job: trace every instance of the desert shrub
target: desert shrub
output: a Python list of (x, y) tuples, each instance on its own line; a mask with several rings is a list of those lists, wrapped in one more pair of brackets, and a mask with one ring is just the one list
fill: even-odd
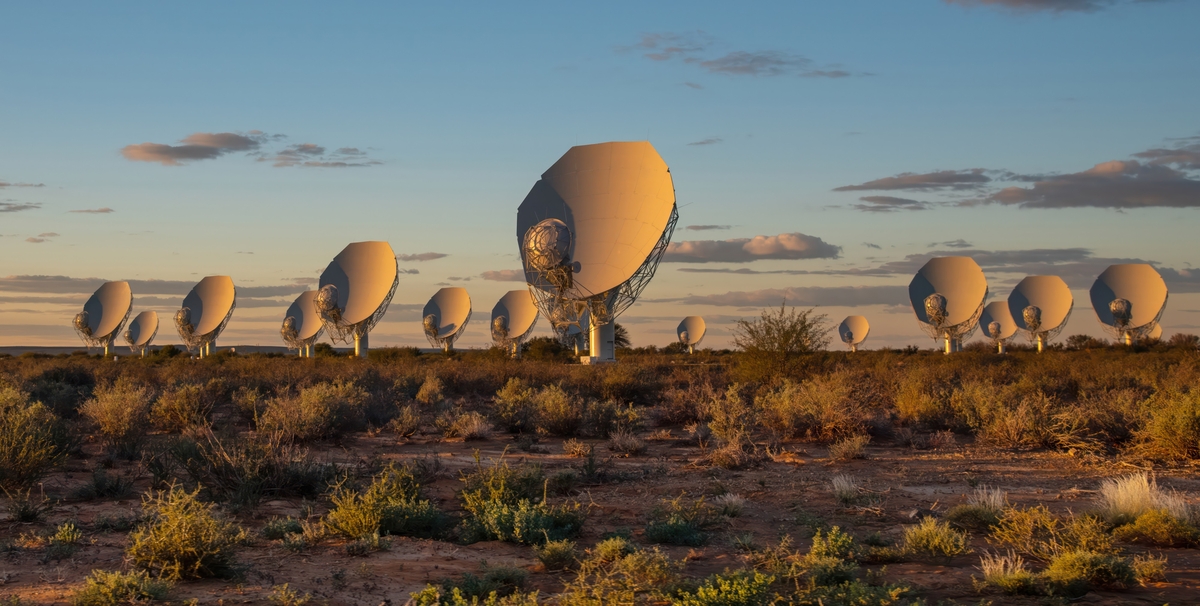
[(131, 494), (133, 490), (133, 480), (114, 473), (110, 474), (102, 468), (97, 468), (93, 470), (91, 481), (72, 492), (72, 497), (81, 500), (89, 500), (101, 498), (119, 498)]
[(551, 571), (565, 570), (574, 566), (579, 561), (576, 545), (573, 541), (565, 540), (549, 541), (539, 546), (535, 546), (535, 555), (544, 568)]
[(291, 589), (288, 583), (273, 587), (272, 592), (268, 597), (268, 602), (282, 606), (303, 606), (309, 603), (312, 598), (311, 594), (307, 593), (302, 594), (298, 591)]
[(1019, 555), (1011, 551), (1007, 554), (984, 554), (981, 558), (981, 562), (979, 568), (983, 576), (983, 582), (987, 585), (993, 586), (1010, 595), (1035, 593), (1036, 589), (1037, 578), (1028, 568), (1025, 562)]
[(744, 497), (731, 493), (726, 493), (715, 497), (712, 501), (713, 507), (723, 516), (732, 518), (740, 516), (744, 508), (747, 501)]
[(708, 531), (716, 525), (718, 520), (710, 506), (700, 499), (686, 504), (681, 496), (668, 501), (664, 501), (652, 512), (650, 520), (645, 529), (645, 537), (649, 542), (672, 545), (697, 546), (705, 544), (709, 537)]
[(269, 400), (260, 389), (248, 386), (242, 386), (232, 393), (231, 399), (235, 409), (244, 419), (253, 423), (257, 428), (258, 420), (264, 413)]
[(199, 491), (189, 492), (174, 486), (170, 490), (149, 495), (143, 500), (143, 510), (148, 522), (131, 534), (126, 553), (132, 564), (155, 573), (161, 578), (176, 580), (184, 578), (221, 577), (233, 574), (236, 563), (236, 548), (245, 538), (245, 532), (235, 524), (224, 519), (216, 510), (214, 505), (201, 502), (198, 497)]
[(592, 454), (592, 447), (583, 441), (573, 438), (564, 441), (562, 447), (565, 454), (571, 457), (584, 457)]
[(788, 309), (784, 302), (778, 310), (764, 310), (758, 319), (748, 320), (739, 320), (734, 331), (734, 345), (742, 351), (738, 358), (739, 373), (746, 379), (774, 381), (782, 378), (790, 361), (800, 354), (824, 350), (828, 345), (830, 328), (825, 314), (818, 314), (813, 309), (798, 311), (794, 308)]
[(955, 418), (950, 403), (949, 379), (939, 375), (940, 369), (929, 367), (918, 367), (906, 375), (899, 384), (894, 399), (897, 413), (902, 422), (920, 424), (933, 427), (943, 427), (955, 425)]
[(411, 594), (410, 599), (406, 604), (410, 604), (414, 606), (535, 606), (539, 603), (537, 591), (529, 593), (516, 593), (503, 597), (493, 593), (481, 599), (477, 596), (468, 598), (458, 586), (447, 593), (443, 593), (443, 588), (428, 584), (424, 590)]
[(1054, 592), (1072, 596), (1081, 596), (1092, 588), (1121, 589), (1128, 587), (1137, 582), (1136, 574), (1130, 561), (1115, 555), (1084, 551), (1067, 551), (1055, 556), (1042, 573), (1043, 578)]
[(336, 490), (331, 498), (333, 506), (324, 521), (325, 526), (333, 532), (355, 540), (362, 540), (377, 536), (395, 535), (425, 537), (439, 536), (444, 524), (444, 517), (431, 502), (420, 498), (420, 487), (412, 471), (404, 467), (392, 465), (374, 477), (370, 485), (362, 492), (343, 487)]
[(11, 492), (5, 491), (8, 501), (6, 508), (12, 521), (25, 524), (37, 522), (54, 509), (55, 502), (51, 500), (41, 491), (36, 495), (32, 492), (32, 488), (28, 488), (23, 491), (17, 490)]
[(264, 526), (261, 531), (262, 536), (269, 540), (281, 540), (290, 535), (303, 533), (304, 528), (300, 521), (290, 516), (285, 518), (274, 518), (268, 521)]
[(829, 448), (829, 452), (830, 458), (836, 461), (847, 461), (865, 458), (865, 447), (870, 442), (870, 437), (866, 435), (858, 435), (843, 439), (833, 444)]
[(705, 403), (716, 398), (716, 392), (710, 382), (691, 382), (685, 387), (669, 387), (662, 393), (660, 405), (654, 412), (660, 424), (685, 424), (699, 422), (705, 418)]
[(486, 566), (480, 575), (465, 573), (459, 580), (447, 579), (442, 583), (442, 595), (458, 595), (475, 600), (491, 596), (504, 597), (519, 593), (527, 583), (528, 573), (524, 570), (519, 568), (503, 566)]
[(92, 422), (98, 429), (106, 445), (114, 454), (131, 458), (136, 456), (139, 452), (146, 433), (153, 394), (149, 388), (138, 386), (133, 380), (123, 377), (110, 386), (97, 388), (94, 392), (94, 396), (80, 407), (81, 414)]
[(679, 565), (658, 549), (639, 549), (623, 538), (611, 538), (597, 544), (582, 562), (576, 579), (568, 583), (562, 596), (562, 603), (586, 605), (651, 603), (660, 600), (665, 600), (679, 580)]
[(152, 577), (145, 572), (140, 570), (127, 573), (94, 570), (85, 580), (84, 585), (71, 596), (71, 603), (75, 606), (117, 606), (165, 599), (172, 586), (169, 581)]
[(1104, 481), (1100, 486), (1098, 509), (1099, 514), (1112, 525), (1127, 524), (1134, 521), (1144, 514), (1157, 510), (1166, 510), (1169, 514), (1182, 521), (1190, 521), (1195, 515), (1187, 501), (1178, 496), (1160, 489), (1147, 473), (1142, 472)]
[(765, 575), (758, 571), (739, 570), (713, 575), (693, 591), (685, 591), (671, 601), (673, 606), (753, 606), (770, 603), (773, 596), (771, 585), (776, 580), (774, 576)]
[(853, 477), (846, 474), (836, 474), (831, 480), (830, 488), (837, 501), (844, 506), (850, 506), (855, 505), (861, 502), (863, 498), (862, 491)]
[(583, 406), (579, 398), (568, 394), (560, 385), (550, 384), (537, 391), (532, 400), (535, 413), (537, 429), (556, 436), (569, 436), (576, 435), (581, 428), (583, 420)]
[(31, 400), (41, 402), (61, 417), (69, 419), (74, 418), (80, 405), (91, 397), (96, 381), (91, 371), (81, 365), (54, 365), (39, 372), (29, 378), (25, 385)]
[(851, 397), (851, 386), (849, 377), (839, 372), (831, 375), (815, 378), (803, 383), (797, 383), (787, 380), (777, 387), (761, 391), (755, 398), (754, 404), (760, 425), (784, 439), (799, 437), (825, 442), (831, 442), (861, 433), (864, 427), (863, 410)]
[(388, 422), (387, 427), (399, 437), (406, 438), (415, 435), (420, 429), (422, 420), (419, 412), (414, 405), (406, 405), (398, 408), (396, 416)]
[(920, 601), (909, 601), (905, 596), (911, 592), (908, 587), (900, 585), (870, 585), (858, 579), (831, 586), (819, 585), (801, 590), (788, 598), (788, 606), (825, 606), (842, 605), (865, 606), (898, 606), (902, 604), (920, 604)]
[(961, 528), (976, 530), (983, 530), (993, 527), (999, 522), (1007, 504), (1007, 496), (1005, 492), (997, 488), (989, 488), (985, 486), (979, 486), (968, 498), (967, 503), (956, 506), (949, 510), (945, 517), (948, 522)]
[(83, 534), (74, 522), (68, 521), (58, 526), (55, 532), (47, 538), (44, 559), (46, 561), (52, 560), (59, 561), (70, 557), (78, 551)]
[(546, 481), (539, 467), (524, 467), (514, 470), (501, 460), (488, 468), (479, 463), (475, 472), (464, 476), (462, 480), (465, 486), (460, 495), (465, 514), (460, 531), (462, 538), (468, 542), (487, 540), (499, 540), (525, 544), (539, 545), (545, 542), (574, 538), (582, 528), (585, 516), (578, 504), (549, 505), (546, 501)]
[(1143, 513), (1131, 523), (1119, 526), (1113, 530), (1113, 536), (1118, 540), (1161, 547), (1185, 547), (1195, 544), (1200, 538), (1200, 531), (1194, 526), (1175, 517), (1165, 510), (1159, 509)]
[(496, 393), (494, 399), (494, 413), (501, 426), (506, 430), (513, 433), (523, 432), (533, 429), (533, 421), (535, 414), (534, 397), (537, 392), (519, 378), (511, 377), (503, 388)]
[(1144, 585), (1151, 582), (1160, 582), (1166, 580), (1165, 572), (1168, 559), (1164, 556), (1156, 556), (1148, 555), (1135, 556), (1131, 563), (1138, 581)]
[(435, 373), (429, 372), (426, 377), (420, 388), (415, 395), (415, 400), (419, 403), (428, 406), (439, 404), (445, 399), (443, 382)]
[(1026, 508), (1007, 508), (999, 521), (993, 528), (989, 541), (1043, 561), (1048, 561), (1060, 554), (1072, 551), (1085, 551), (1103, 553), (1113, 553), (1112, 537), (1106, 531), (1106, 525), (1097, 518), (1090, 516), (1072, 516), (1064, 522), (1056, 517), (1042, 505)]
[(647, 448), (647, 443), (631, 431), (623, 430), (618, 430), (610, 435), (607, 445), (609, 450), (617, 453), (631, 456), (641, 454), (645, 452)]
[(346, 432), (362, 426), (364, 420), (362, 413), (369, 396), (364, 390), (351, 383), (320, 383), (304, 389), (297, 396), (277, 397), (269, 402), (259, 422), (260, 429), (280, 433), (292, 440), (308, 441), (326, 438), (337, 438)]
[(903, 541), (903, 552), (918, 556), (951, 558), (969, 552), (966, 534), (953, 528), (948, 524), (931, 517), (925, 517), (918, 524), (905, 529)]
[(64, 461), (66, 456), (63, 446), (62, 428), (56, 415), (40, 402), (30, 403), (27, 395), (11, 387), (0, 385), (0, 489), (6, 491), (20, 489), (33, 485), (49, 471)]
[(1142, 430), (1135, 433), (1142, 444), (1142, 448), (1148, 455), (1165, 460), (1187, 460), (1200, 457), (1200, 389), (1185, 392), (1172, 390), (1155, 394), (1147, 403), (1147, 409), (1150, 413)]
[(194, 426), (200, 426), (209, 424), (212, 411), (215, 405), (210, 393), (204, 386), (196, 384), (184, 384), (164, 391), (155, 401), (151, 410), (151, 419), (156, 427), (169, 432), (182, 432)]

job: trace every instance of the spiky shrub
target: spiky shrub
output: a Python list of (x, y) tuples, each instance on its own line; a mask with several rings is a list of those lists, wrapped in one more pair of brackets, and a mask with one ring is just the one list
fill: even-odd
[(151, 419), (158, 428), (170, 432), (181, 432), (195, 426), (208, 425), (215, 402), (204, 386), (196, 384), (184, 384), (165, 391), (157, 398), (151, 409)]
[(979, 568), (983, 576), (983, 583), (995, 587), (1008, 594), (1024, 594), (1035, 593), (1037, 577), (1028, 568), (1022, 557), (1011, 550), (1008, 554), (995, 554), (987, 553), (982, 556)]
[(1136, 433), (1146, 453), (1156, 458), (1164, 460), (1188, 460), (1200, 457), (1200, 394), (1194, 390), (1188, 391), (1172, 390), (1158, 393), (1151, 399), (1146, 408), (1151, 413), (1142, 430)]
[(756, 571), (744, 570), (736, 570), (714, 575), (693, 591), (684, 592), (672, 601), (673, 606), (750, 606), (771, 603), (773, 595), (771, 587), (776, 577)]
[(1134, 522), (1117, 527), (1113, 531), (1114, 538), (1123, 541), (1161, 547), (1185, 547), (1196, 544), (1200, 539), (1200, 531), (1194, 526), (1175, 517), (1165, 510), (1157, 509), (1139, 515)]
[(552, 384), (544, 387), (535, 394), (532, 401), (535, 417), (536, 428), (551, 435), (562, 436), (572, 436), (577, 434), (582, 426), (583, 418), (583, 405), (579, 398), (567, 393), (560, 385)]
[(494, 413), (501, 426), (506, 430), (513, 433), (523, 432), (532, 429), (532, 423), (535, 412), (533, 401), (536, 391), (528, 386), (521, 378), (511, 377), (501, 390), (497, 391), (494, 398)]
[(39, 402), (29, 403), (27, 395), (11, 387), (0, 385), (0, 489), (7, 491), (25, 488), (34, 484), (48, 472), (65, 460), (66, 454), (61, 446), (62, 440), (60, 422), (55, 414)]
[(344, 487), (337, 490), (331, 498), (333, 507), (325, 519), (324, 524), (330, 531), (355, 540), (363, 540), (375, 536), (398, 535), (406, 536), (433, 537), (441, 533), (443, 516), (431, 502), (420, 498), (420, 486), (410, 469), (392, 465), (376, 476), (365, 490), (359, 491)]
[(296, 396), (277, 397), (269, 402), (259, 422), (260, 429), (280, 433), (292, 440), (305, 441), (339, 437), (346, 432), (362, 426), (363, 422), (363, 411), (369, 396), (364, 390), (352, 383), (338, 382), (334, 383), (320, 383), (304, 389)]
[(983, 486), (978, 486), (965, 503), (954, 507), (946, 513), (946, 520), (952, 524), (961, 528), (980, 530), (991, 528), (999, 523), (1007, 503), (1007, 493), (1000, 489)]
[(71, 595), (71, 603), (75, 606), (115, 606), (161, 600), (166, 597), (173, 585), (169, 581), (152, 577), (144, 571), (135, 571), (124, 573), (115, 571), (93, 570), (84, 582), (84, 586)]
[(609, 436), (608, 447), (613, 452), (630, 456), (642, 454), (647, 450), (647, 445), (645, 441), (632, 432), (627, 430), (619, 430), (614, 432)]
[(1000, 546), (1007, 546), (1022, 554), (1046, 561), (1070, 551), (1086, 551), (1100, 553), (1115, 553), (1112, 536), (1107, 531), (1105, 523), (1094, 516), (1070, 516), (1064, 520), (1056, 517), (1043, 505), (1027, 508), (1006, 508), (1000, 520), (992, 529), (989, 541)]
[(459, 496), (465, 513), (461, 528), (461, 536), (465, 541), (498, 540), (526, 544), (539, 545), (545, 542), (574, 538), (582, 528), (585, 516), (579, 504), (550, 505), (546, 500), (546, 483), (540, 468), (528, 467), (513, 469), (502, 461), (486, 468), (480, 464), (475, 472), (462, 477), (465, 486)]
[(437, 375), (431, 371), (428, 374), (415, 395), (415, 400), (419, 403), (428, 406), (439, 404), (445, 399), (443, 382)]
[(1081, 596), (1092, 588), (1123, 589), (1137, 582), (1137, 576), (1130, 561), (1119, 556), (1080, 550), (1064, 552), (1054, 557), (1042, 573), (1044, 580), (1058, 593), (1070, 596)]
[(651, 542), (672, 545), (697, 546), (705, 544), (709, 537), (709, 530), (718, 524), (718, 520), (713, 510), (703, 499), (687, 502), (681, 496), (668, 501), (664, 501), (652, 512), (650, 521), (645, 528), (645, 539)]
[(830, 326), (826, 315), (817, 313), (813, 309), (798, 311), (782, 304), (778, 310), (764, 310), (758, 319), (748, 320), (739, 320), (734, 331), (734, 345), (743, 352), (738, 359), (738, 372), (747, 380), (776, 380), (783, 377), (790, 361), (800, 354), (823, 350), (828, 346)]
[(150, 388), (139, 386), (131, 377), (122, 377), (110, 386), (96, 388), (93, 397), (80, 407), (80, 413), (96, 426), (109, 450), (119, 456), (132, 457), (137, 455), (146, 434), (151, 404), (154, 398)]
[(712, 501), (712, 505), (721, 515), (732, 518), (740, 516), (748, 500), (743, 496), (731, 493), (726, 493), (715, 497)]
[(148, 522), (131, 534), (126, 554), (132, 563), (168, 580), (228, 576), (235, 570), (237, 546), (246, 538), (245, 532), (235, 524), (223, 518), (217, 511), (215, 505), (199, 501), (199, 491), (189, 492), (173, 486), (170, 490), (149, 494), (143, 501), (143, 510)]
[(557, 541), (549, 541), (540, 546), (534, 547), (536, 556), (545, 569), (550, 571), (565, 570), (574, 566), (578, 561), (578, 553), (575, 542), (566, 539)]
[(815, 534), (809, 551), (799, 562), (799, 568), (807, 578), (811, 586), (834, 586), (851, 581), (858, 567), (854, 562), (858, 549), (853, 537), (841, 531), (839, 527), (834, 526), (824, 535), (820, 529)]
[(654, 603), (660, 600), (664, 601), (671, 590), (679, 581), (679, 564), (673, 561), (656, 547), (652, 549), (639, 549), (624, 538), (611, 538), (597, 544), (582, 562), (577, 577), (566, 586), (561, 603), (594, 606), (609, 604), (629, 604)]
[(455, 587), (447, 592), (443, 587), (428, 585), (424, 590), (410, 594), (410, 599), (408, 603), (414, 606), (536, 606), (540, 603), (538, 597), (538, 592), (522, 593), (518, 592), (507, 596), (501, 596), (494, 592), (481, 599), (477, 596), (472, 597), (465, 595), (461, 588)]
[(759, 424), (782, 439), (805, 438), (827, 443), (855, 435), (863, 430), (864, 416), (862, 408), (857, 401), (851, 398), (851, 379), (843, 373), (836, 373), (828, 376), (817, 377), (801, 383), (786, 380), (778, 387), (761, 390), (755, 397), (754, 404)]
[(953, 528), (948, 524), (931, 517), (925, 517), (918, 524), (905, 529), (903, 541), (903, 549), (905, 553), (917, 556), (940, 558), (950, 558), (970, 552), (966, 534)]
[(858, 435), (843, 439), (833, 444), (829, 448), (829, 452), (830, 458), (836, 461), (847, 461), (865, 458), (865, 450), (866, 446), (870, 441), (870, 437), (866, 435)]
[(846, 474), (837, 474), (831, 480), (830, 488), (838, 502), (845, 506), (850, 506), (859, 503), (862, 498), (862, 493), (856, 481), (853, 477)]
[(492, 435), (493, 427), (483, 415), (474, 411), (469, 411), (455, 416), (444, 433), (447, 438), (460, 438), (466, 441), (489, 439)]
[(387, 427), (399, 437), (405, 438), (413, 436), (420, 430), (422, 420), (419, 412), (416, 407), (410, 404), (398, 408), (396, 416), (388, 422)]
[(1155, 482), (1145, 471), (1113, 479), (1104, 480), (1099, 491), (1098, 511), (1110, 524), (1117, 525), (1132, 523), (1144, 514), (1161, 509), (1184, 523), (1196, 516), (1187, 501), (1178, 495), (1160, 489)]

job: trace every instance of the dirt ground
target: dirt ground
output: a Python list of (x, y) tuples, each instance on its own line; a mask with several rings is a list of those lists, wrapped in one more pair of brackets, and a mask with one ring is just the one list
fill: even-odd
[[(1089, 510), (1102, 479), (1139, 471), (1127, 464), (1060, 453), (996, 451), (963, 444), (932, 450), (915, 450), (883, 442), (868, 446), (865, 459), (832, 463), (824, 447), (797, 442), (754, 468), (732, 471), (700, 465), (702, 449), (679, 440), (650, 441), (645, 455), (611, 458), (602, 441), (592, 441), (603, 463), (626, 473), (625, 482), (579, 486), (574, 497), (590, 510), (579, 545), (588, 548), (608, 532), (625, 531), (640, 539), (649, 513), (663, 500), (685, 494), (690, 498), (732, 492), (748, 499), (743, 515), (729, 520), (704, 548), (664, 547), (673, 558), (686, 560), (685, 573), (697, 577), (744, 565), (733, 538), (750, 536), (761, 546), (790, 534), (796, 547), (806, 550), (815, 520), (842, 527), (860, 539), (873, 531), (897, 540), (916, 515), (944, 513), (979, 485), (1003, 488), (1012, 504), (1043, 504), (1057, 513)], [(531, 586), (546, 596), (557, 593), (572, 574), (541, 571), (530, 547), (494, 542), (467, 545), (396, 537), (388, 550), (361, 557), (348, 556), (342, 543), (328, 542), (296, 555), (256, 533), (271, 517), (324, 514), (326, 501), (277, 500), (235, 517), (254, 537), (238, 556), (246, 571), (242, 579), (182, 582), (169, 595), (172, 603), (194, 600), (201, 604), (266, 604), (273, 587), (286, 583), (294, 590), (313, 594), (313, 603), (365, 605), (402, 604), (424, 585), (494, 564), (527, 568)], [(122, 570), (126, 532), (98, 532), (92, 525), (98, 516), (135, 515), (140, 509), (140, 494), (150, 486), (148, 477), (141, 473), (131, 497), (74, 502), (65, 496), (88, 481), (99, 456), (76, 458), (42, 483), (45, 494), (61, 501), (41, 523), (26, 525), (0, 518), (0, 597), (19, 597), (22, 603), (66, 603), (92, 569)], [(418, 439), (399, 442), (394, 436), (360, 434), (335, 447), (313, 447), (314, 458), (347, 463), (372, 460), (399, 461), (419, 457), (437, 458), (443, 470), (426, 492), (444, 511), (458, 511), (459, 472), (475, 467), (476, 452), (485, 464), (502, 457), (511, 464), (540, 462), (548, 474), (584, 464), (563, 454), (562, 439), (542, 440), (539, 453), (519, 450), (509, 435), (465, 443)], [(972, 536), (973, 553), (947, 562), (909, 562), (870, 567), (889, 581), (909, 584), (929, 603), (1041, 604), (1045, 598), (1016, 598), (974, 589), (980, 552), (996, 549), (981, 536)], [(1152, 549), (1168, 557), (1167, 581), (1120, 592), (1092, 592), (1075, 602), (1083, 604), (1200, 604), (1200, 549)], [(67, 560), (43, 562), (43, 551), (28, 545), (28, 535), (47, 533), (66, 520), (75, 520), (85, 532), (84, 547)], [(829, 489), (832, 476), (848, 473), (878, 499), (869, 507), (842, 507)], [(1195, 497), (1200, 491), (1200, 480), (1194, 468), (1155, 469), (1159, 484)], [(118, 463), (117, 471), (140, 475), (137, 463)], [(1126, 546), (1130, 555), (1148, 551), (1136, 546)]]

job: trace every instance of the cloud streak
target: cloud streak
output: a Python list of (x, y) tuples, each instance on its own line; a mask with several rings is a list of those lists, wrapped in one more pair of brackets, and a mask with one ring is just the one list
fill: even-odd
[(67, 211), (71, 213), (94, 214), (110, 214), (116, 211), (112, 208), (106, 207), (95, 209), (84, 209)]
[(732, 225), (689, 225), (684, 228), (689, 231), (693, 231), (726, 230), (731, 229)]
[[(1051, 12), (1055, 13), (1074, 12), (1094, 12), (1108, 8), (1121, 3), (1114, 0), (943, 0), (948, 4), (972, 7), (979, 6), (1000, 8), (1016, 12)], [(1136, 0), (1137, 3), (1155, 1), (1153, 0)]]
[(927, 202), (892, 196), (865, 196), (858, 199), (864, 204), (855, 204), (851, 206), (857, 210), (865, 212), (888, 213), (903, 211), (916, 211), (925, 210), (930, 206)]
[(433, 252), (424, 252), (426, 253), (408, 254), (403, 254), (397, 255), (397, 260), (404, 262), (422, 262), (440, 259), (449, 256), (449, 254)]
[[(756, 51), (736, 50), (717, 55), (711, 51), (718, 41), (704, 31), (682, 33), (662, 32), (643, 34), (640, 40), (633, 45), (617, 48), (623, 52), (634, 50), (641, 52), (643, 57), (658, 62), (679, 61), (685, 64), (696, 66), (709, 73), (721, 75), (747, 77), (770, 77), (791, 76), (815, 78), (839, 78), (851, 76), (849, 72), (836, 65), (820, 67), (810, 58), (786, 51), (769, 49)], [(684, 84), (696, 88), (703, 88), (698, 84), (689, 82)]]
[(39, 203), (24, 203), (4, 202), (0, 202), (0, 213), (18, 212), (40, 208), (41, 204)]
[(42, 183), (28, 183), (20, 182), (14, 183), (0, 180), (0, 189), (5, 188), (11, 187), (30, 188), (41, 188), (46, 186)]
[(844, 186), (836, 188), (832, 191), (881, 191), (904, 190), (920, 191), (959, 190), (978, 189), (993, 180), (985, 174), (986, 170), (981, 168), (964, 170), (945, 170), (926, 173), (906, 173), (865, 182), (861, 184)]
[(694, 240), (669, 244), (662, 261), (668, 263), (744, 263), (762, 260), (795, 260), (802, 259), (835, 258), (839, 256), (841, 248), (830, 244), (817, 237), (799, 233), (788, 233), (771, 236), (761, 236), (724, 240)]
[(127, 160), (159, 163), (165, 166), (178, 166), (191, 161), (214, 159), (232, 152), (257, 150), (264, 141), (264, 135), (256, 130), (247, 134), (227, 133), (195, 133), (181, 140), (182, 145), (172, 145), (148, 142), (126, 146), (120, 151)]
[(484, 280), (495, 281), (525, 282), (525, 276), (524, 271), (508, 269), (500, 270), (485, 271), (480, 274), (480, 278)]

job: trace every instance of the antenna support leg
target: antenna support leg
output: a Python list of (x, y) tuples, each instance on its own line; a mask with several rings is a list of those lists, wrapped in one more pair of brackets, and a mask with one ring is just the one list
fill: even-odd
[(614, 350), (615, 330), (615, 322), (609, 322), (599, 325), (592, 322), (589, 326), (589, 341), (590, 355), (580, 358), (583, 364), (611, 363), (615, 362)]
[(355, 334), (354, 340), (355, 352), (355, 356), (361, 358), (367, 357), (369, 346), (369, 339), (368, 334), (363, 334), (361, 335)]

